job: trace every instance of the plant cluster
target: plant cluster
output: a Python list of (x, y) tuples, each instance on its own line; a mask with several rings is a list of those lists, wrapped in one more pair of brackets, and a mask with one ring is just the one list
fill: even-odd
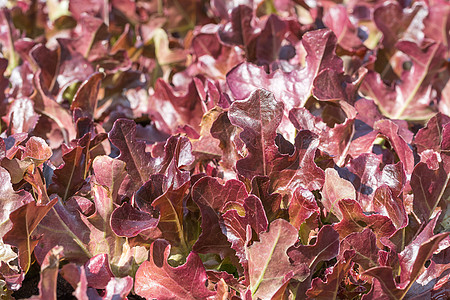
[(450, 270), (450, 72), (449, 61), (450, 3), (444, 0), (395, 1), (183, 0), (46, 0), (0, 1), (0, 261), (0, 297), (39, 299), (177, 299), (448, 299)]

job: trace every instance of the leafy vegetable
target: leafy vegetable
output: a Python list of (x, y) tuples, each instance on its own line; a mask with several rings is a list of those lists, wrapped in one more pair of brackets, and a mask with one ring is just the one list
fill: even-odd
[(450, 237), (450, 121), (449, 22), (450, 3), (442, 0), (391, 1), (185, 0), (147, 1), (115, 0), (41, 1), (0, 1), (0, 299), (139, 299), (397, 299), (442, 299), (448, 293)]

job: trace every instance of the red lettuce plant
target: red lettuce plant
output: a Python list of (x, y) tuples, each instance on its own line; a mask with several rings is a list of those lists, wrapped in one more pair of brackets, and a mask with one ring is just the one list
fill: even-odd
[(448, 299), (450, 291), (450, 134), (449, 3), (445, 1), (283, 1), (167, 0), (161, 1), (101, 0), (45, 1), (24, 0), (0, 2), (0, 299), (353, 299)]

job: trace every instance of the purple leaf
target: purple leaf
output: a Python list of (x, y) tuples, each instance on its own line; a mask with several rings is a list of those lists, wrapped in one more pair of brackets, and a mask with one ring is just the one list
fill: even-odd
[(12, 228), (13, 224), (10, 218), (10, 214), (22, 206), (34, 201), (32, 196), (29, 192), (22, 190), (19, 192), (15, 192), (12, 186), (11, 181), (11, 177), (7, 170), (1, 167), (0, 168), (0, 184), (2, 188), (0, 190), (0, 237), (2, 237)]
[(199, 33), (193, 38), (192, 43), (192, 49), (198, 58), (205, 55), (209, 55), (217, 59), (220, 55), (222, 50), (224, 47), (219, 41), (217, 35), (204, 33)]
[[(190, 126), (199, 133), (201, 120), (204, 112), (202, 108), (202, 103), (195, 86), (195, 82), (191, 80), (186, 92), (182, 94), (175, 92), (173, 88), (161, 79), (158, 79), (155, 85), (155, 95), (150, 108), (149, 115), (156, 114), (161, 118), (164, 125), (171, 129), (174, 134), (177, 128), (186, 125)], [(185, 57), (184, 53), (181, 57)]]
[(204, 161), (204, 160), (219, 159), (221, 158), (223, 152), (215, 139), (211, 134), (211, 128), (216, 120), (222, 113), (222, 109), (218, 108), (215, 109), (213, 108), (205, 114), (202, 120), (201, 127), (200, 136), (197, 140), (192, 142), (193, 154), (196, 158), (196, 159)]
[(329, 225), (324, 225), (318, 233), (316, 243), (313, 245), (305, 245), (293, 246), (288, 249), (287, 253), (295, 265), (306, 264), (310, 270), (310, 274), (314, 274), (316, 265), (320, 262), (329, 260), (337, 256), (339, 249), (339, 234)]
[(390, 164), (385, 166), (380, 171), (381, 159), (372, 153), (365, 153), (354, 159), (352, 159), (346, 167), (338, 170), (341, 177), (351, 182), (354, 186), (356, 190), (356, 198), (360, 205), (367, 211), (373, 211), (373, 195), (377, 188), (385, 184), (391, 188), (395, 196), (399, 195), (407, 181), (405, 172), (403, 168), (403, 164), (400, 162), (394, 165)]
[[(409, 297), (413, 299), (420, 299), (424, 297), (429, 297), (433, 299), (437, 298), (437, 295), (444, 293), (448, 290), (448, 284), (450, 264), (446, 263), (448, 259), (442, 262), (437, 258), (442, 254), (449, 253), (448, 248), (446, 250), (442, 251), (438, 254), (434, 254), (431, 260), (430, 264), (426, 269), (417, 279), (408, 291), (405, 297)], [(443, 256), (447, 256), (448, 258), (448, 254)]]
[[(222, 156), (221, 161), (225, 168), (230, 169), (235, 166), (236, 162), (241, 158), (238, 152), (238, 142), (236, 141), (238, 138), (238, 127), (231, 124), (227, 112), (224, 112), (215, 120), (211, 127), (210, 131), (212, 136), (220, 141), (219, 147), (222, 149)], [(242, 141), (239, 143), (242, 144)]]
[(332, 30), (337, 37), (337, 43), (345, 50), (349, 52), (355, 52), (364, 51), (364, 47), (361, 40), (358, 36), (358, 30), (352, 23), (349, 18), (346, 7), (339, 5), (337, 5), (330, 8), (327, 13), (323, 18), (323, 21), (326, 26)]
[[(108, 55), (108, 48), (109, 44), (107, 41), (108, 36), (107, 27), (101, 19), (84, 13), (78, 21), (77, 19), (77, 28), (75, 29), (78, 33), (76, 38), (70, 40), (68, 44), (90, 61), (96, 60), (101, 65), (101, 58)], [(92, 92), (96, 94), (95, 87)], [(114, 54), (118, 53), (116, 50)]]
[(36, 228), (52, 207), (58, 202), (58, 198), (56, 198), (46, 205), (41, 206), (37, 206), (35, 202), (30, 202), (20, 207), (11, 213), (9, 217), (14, 226), (3, 236), (4, 242), (9, 244), (18, 248), (19, 252), (19, 263), (22, 270), (27, 273), (31, 264), (31, 255), (39, 240), (33, 233)]
[(78, 280), (71, 286), (75, 288), (74, 295), (76, 298), (83, 300), (87, 300), (91, 298), (94, 298), (95, 300), (99, 300), (98, 293), (95, 291), (94, 293), (90, 294), (87, 293), (88, 291), (87, 281), (84, 268), (80, 268), (78, 276)]
[(441, 0), (435, 1), (428, 3), (427, 2), (428, 14), (423, 22), (425, 26), (423, 30), (426, 37), (436, 41), (442, 42), (447, 49), (447, 57), (450, 49), (448, 29), (450, 25), (449, 19), (450, 7), (447, 2)]
[(5, 96), (5, 91), (6, 87), (11, 83), (5, 77), (4, 73), (7, 68), (8, 64), (8, 60), (4, 59), (6, 58), (1, 58), (0, 61), (0, 91), (1, 89), (0, 96), (0, 103), (2, 103), (2, 107), (0, 110), (0, 115), (4, 115), (6, 111), (5, 112), (6, 107)]
[(450, 191), (449, 184), (450, 175), (445, 171), (442, 162), (437, 170), (432, 170), (428, 168), (427, 164), (421, 162), (415, 166), (411, 179), (411, 185), (414, 196), (413, 208), (415, 213), (421, 221), (427, 222), (436, 208), (440, 206), (443, 211), (447, 206), (449, 202), (444, 199), (448, 199), (448, 195)]
[(269, 177), (265, 176), (255, 176), (251, 182), (251, 194), (257, 196), (261, 201), (263, 205), (269, 221), (271, 221), (281, 217), (285, 211), (281, 207), (282, 195), (278, 193), (273, 192), (270, 186), (271, 182)]
[(109, 281), (114, 277), (110, 268), (107, 254), (100, 254), (93, 257), (86, 262), (84, 266), (86, 279), (88, 283), (88, 286), (92, 287), (96, 289), (105, 289)]
[(374, 194), (373, 201), (374, 210), (379, 213), (390, 218), (397, 229), (407, 226), (408, 219), (402, 199), (399, 197), (394, 195), (392, 189), (386, 185), (381, 185), (383, 186), (378, 187)]
[(184, 265), (174, 268), (169, 265), (167, 261), (170, 251), (170, 246), (164, 241), (158, 240), (153, 242), (150, 248), (150, 259), (141, 264), (136, 273), (135, 282), (135, 293), (144, 298), (173, 299), (204, 299), (215, 294), (214, 292), (208, 290), (205, 286), (205, 281), (208, 279), (202, 262), (196, 253), (189, 254)]
[[(314, 97), (321, 101), (329, 101), (344, 100), (353, 103), (355, 99), (355, 94), (356, 90), (351, 84), (350, 78), (343, 74), (342, 71), (336, 71), (330, 68), (326, 68), (319, 72), (313, 82), (313, 86), (312, 93)], [(361, 81), (363, 77), (362, 75), (358, 80)], [(357, 85), (359, 85), (357, 80)]]
[(120, 238), (114, 234), (111, 228), (111, 216), (115, 207), (110, 195), (107, 190), (107, 189), (99, 185), (92, 185), (91, 190), (96, 210), (95, 213), (88, 217), (80, 213), (80, 218), (89, 230), (89, 241), (85, 246), (92, 255), (96, 255), (102, 253), (108, 254), (111, 260), (117, 260), (122, 254), (122, 248), (126, 241), (124, 238)]
[(311, 287), (306, 293), (309, 299), (327, 300), (328, 299), (336, 299), (338, 295), (339, 288), (343, 279), (347, 276), (347, 272), (350, 270), (352, 261), (349, 259), (345, 260), (339, 260), (334, 266), (327, 269), (326, 281), (324, 281), (320, 278), (314, 278), (311, 283)]
[(341, 241), (339, 252), (340, 254), (339, 260), (342, 260), (345, 252), (352, 249), (355, 253), (352, 259), (353, 262), (357, 263), (365, 270), (378, 265), (379, 249), (377, 246), (377, 240), (375, 235), (371, 229), (367, 228), (360, 232), (356, 232), (349, 235)]
[(73, 2), (69, 3), (69, 10), (73, 15), (76, 20), (80, 19), (82, 15), (82, 14), (86, 14), (94, 16), (98, 15), (102, 15), (104, 12), (104, 3), (100, 1), (92, 0), (74, 0)]
[[(90, 264), (90, 270), (97, 272), (94, 274), (90, 272), (87, 266), (81, 267), (72, 263), (62, 266), (61, 274), (67, 282), (68, 281), (75, 290), (73, 294), (77, 299), (87, 300), (90, 299), (100, 300), (121, 299), (125, 299), (130, 292), (133, 286), (133, 281), (131, 277), (127, 276), (122, 278), (114, 277), (111, 273), (108, 266), (103, 265), (104, 261), (101, 256), (97, 256), (92, 259), (93, 261), (97, 260), (98, 265)], [(91, 284), (100, 287), (104, 291), (101, 297), (95, 288), (91, 287)]]
[(326, 211), (332, 213), (341, 220), (343, 218), (342, 214), (338, 208), (337, 205), (338, 202), (343, 199), (356, 199), (356, 194), (355, 189), (349, 181), (339, 177), (339, 175), (337, 171), (331, 168), (327, 168), (325, 171), (325, 180), (322, 192), (323, 196), (322, 202)]
[(313, 193), (306, 189), (300, 187), (295, 190), (291, 199), (289, 203), (289, 218), (290, 222), (295, 228), (299, 230), (302, 223), (314, 214), (319, 212), (319, 208), (317, 205), (315, 197)]
[(187, 183), (176, 190), (170, 188), (152, 202), (152, 206), (158, 210), (160, 215), (159, 219), (158, 228), (163, 232), (163, 237), (167, 240), (174, 246), (181, 246), (183, 248), (187, 248), (184, 234), (183, 223), (183, 200), (189, 188), (189, 183)]
[(167, 182), (167, 186), (173, 186), (174, 189), (178, 189), (190, 180), (190, 172), (182, 170), (183, 168), (188, 166), (194, 162), (195, 158), (192, 153), (192, 145), (187, 137), (177, 137), (171, 136), (167, 141), (164, 148), (164, 157), (162, 161), (155, 166), (159, 172), (166, 175), (168, 180)]
[(373, 13), (373, 19), (375, 24), (383, 34), (382, 44), (389, 54), (389, 58), (393, 53), (391, 52), (395, 51), (395, 43), (410, 31), (413, 31), (422, 21), (423, 12), (419, 12), (422, 8), (421, 5), (417, 5), (412, 9), (403, 9), (399, 3), (395, 2), (389, 2), (378, 6)]
[(57, 51), (50, 50), (43, 45), (39, 44), (30, 51), (30, 55), (39, 67), (41, 71), (39, 75), (42, 79), (42, 87), (51, 92), (55, 86), (55, 79), (58, 66), (58, 55)]
[(296, 266), (291, 265), (289, 258), (286, 252), (297, 240), (297, 230), (285, 220), (281, 219), (277, 219), (270, 224), (269, 231), (260, 234), (260, 241), (256, 242), (247, 249), (247, 253), (249, 268), (249, 274), (250, 284), (249, 289), (253, 298), (271, 298), (290, 278), (295, 278), (301, 281), (305, 280), (309, 274), (309, 270), (308, 266), (301, 262)]
[(107, 156), (97, 156), (94, 160), (92, 164), (93, 169), (95, 176), (96, 181), (101, 185), (107, 187), (110, 193), (113, 200), (116, 202), (120, 186), (124, 179), (127, 174), (125, 170), (126, 166), (125, 162), (118, 159), (114, 159)]
[(421, 49), (416, 43), (409, 41), (401, 41), (396, 44), (396, 48), (408, 55), (414, 64), (409, 71), (404, 71), (401, 77), (401, 83), (392, 87), (386, 86), (382, 81), (379, 74), (372, 72), (368, 73), (361, 87), (361, 91), (375, 101), (384, 115), (394, 119), (423, 119), (431, 116), (429, 106), (431, 99), (431, 81), (443, 62), (445, 49), (442, 44), (435, 43), (429, 44)]
[(150, 175), (155, 172), (154, 160), (150, 153), (145, 152), (145, 143), (136, 140), (135, 136), (136, 134), (136, 125), (134, 121), (124, 119), (120, 119), (115, 122), (113, 127), (109, 133), (109, 139), (120, 151), (120, 155), (118, 158), (126, 163), (126, 169), (132, 179), (141, 185), (150, 179)]
[(42, 299), (57, 300), (57, 280), (59, 268), (59, 262), (64, 256), (63, 251), (63, 247), (59, 246), (54, 246), (45, 257), (41, 265), (41, 276), (40, 281), (38, 285), (39, 289), (39, 296), (32, 299)]
[(243, 221), (251, 226), (256, 233), (259, 234), (264, 231), (267, 231), (268, 222), (266, 216), (265, 212), (262, 205), (261, 200), (257, 197), (251, 195), (245, 199), (243, 206), (245, 210), (245, 215)]
[(50, 190), (56, 192), (64, 200), (66, 200), (80, 189), (85, 182), (86, 174), (86, 163), (88, 150), (88, 147), (77, 146), (72, 149), (68, 149), (68, 150), (63, 156), (64, 164), (54, 171), (53, 182)]
[(407, 173), (411, 174), (414, 167), (414, 159), (412, 150), (410, 149), (408, 145), (403, 138), (399, 135), (398, 130), (398, 126), (390, 120), (381, 120), (376, 122), (374, 126), (376, 130), (383, 135), (388, 138), (391, 144), (399, 158), (402, 162), (404, 166)]
[(38, 137), (33, 136), (27, 141), (25, 146), (25, 150), (23, 154), (24, 159), (29, 158), (33, 160), (36, 165), (40, 165), (51, 157), (53, 153), (51, 149), (44, 140)]
[(431, 256), (438, 246), (439, 242), (448, 236), (448, 233), (441, 233), (420, 244), (419, 248), (416, 247), (417, 252), (416, 253), (417, 257), (412, 268), (408, 274), (408, 278), (399, 284), (394, 282), (393, 272), (392, 268), (383, 266), (372, 268), (363, 273), (363, 275), (372, 276), (379, 280), (381, 284), (379, 287), (382, 291), (378, 291), (378, 293), (383, 293), (397, 299), (402, 299), (419, 275), (422, 268), (427, 259)]
[[(53, 242), (58, 241), (67, 249), (68, 255), (73, 262), (85, 263), (87, 259), (99, 254), (105, 254), (111, 260), (115, 276), (126, 276), (133, 273), (133, 269), (137, 261), (142, 261), (142, 254), (125, 238), (117, 236), (111, 229), (111, 216), (114, 210), (115, 206), (107, 189), (103, 186), (92, 183), (91, 191), (95, 207), (95, 211), (92, 215), (87, 216), (76, 211), (68, 211), (66, 207), (58, 206), (40, 228), (44, 235), (40, 245), (43, 249)], [(62, 229), (52, 233), (54, 226), (58, 226)]]
[(398, 290), (396, 284), (393, 279), (393, 275), (392, 268), (384, 266), (381, 266), (370, 269), (363, 274), (374, 277), (374, 279), (371, 292), (363, 299), (401, 299), (404, 294), (402, 290)]
[(29, 183), (33, 188), (34, 194), (35, 192), (36, 203), (39, 205), (43, 205), (48, 203), (51, 201), (46, 188), (44, 176), (40, 169), (38, 168), (28, 168), (24, 175), (23, 179)]
[(88, 216), (92, 215), (95, 211), (95, 207), (94, 203), (90, 200), (84, 197), (78, 196), (73, 196), (66, 201), (66, 207), (68, 210), (73, 212), (78, 211), (87, 216)]
[(305, 48), (307, 54), (306, 61), (306, 66), (300, 70), (295, 70), (290, 73), (285, 73), (281, 71), (276, 71), (270, 74), (266, 74), (263, 69), (257, 67), (251, 64), (245, 63), (239, 65), (229, 72), (227, 76), (227, 82), (234, 96), (238, 99), (243, 99), (248, 97), (256, 88), (263, 88), (272, 92), (277, 100), (283, 102), (287, 112), (294, 107), (303, 107), (311, 95), (313, 87), (313, 82), (319, 72), (327, 68), (338, 72), (342, 72), (343, 63), (335, 54), (336, 38), (330, 29), (324, 29), (322, 30), (311, 31), (303, 35), (302, 44)]
[(121, 278), (115, 277), (111, 278), (106, 287), (106, 295), (102, 298), (106, 300), (113, 299), (126, 299), (130, 293), (133, 287), (133, 278), (129, 276), (128, 276)]
[(71, 105), (71, 110), (78, 108), (82, 110), (84, 114), (86, 114), (93, 120), (97, 106), (98, 92), (100, 87), (101, 81), (104, 78), (104, 74), (100, 73), (95, 73), (90, 75), (88, 79), (81, 85), (77, 92)]
[(161, 174), (155, 174), (150, 176), (150, 180), (145, 183), (135, 194), (135, 198), (134, 198), (136, 205), (139, 209), (148, 213), (152, 213), (155, 211), (151, 205), (154, 200), (165, 193), (168, 189), (167, 182), (167, 177)]
[(238, 161), (236, 167), (240, 174), (250, 179), (254, 176), (259, 175), (269, 175), (272, 168), (271, 164), (275, 158), (280, 156), (278, 149), (275, 144), (276, 130), (281, 121), (284, 105), (276, 100), (271, 92), (259, 89), (250, 95), (248, 99), (240, 101), (234, 101), (229, 110), (228, 116), (232, 124), (243, 128), (243, 132), (239, 135), (246, 145), (249, 153), (247, 157)]
[(217, 179), (210, 177), (203, 177), (195, 183), (192, 189), (192, 197), (194, 202), (199, 206), (202, 218), (202, 232), (198, 240), (193, 246), (193, 250), (198, 253), (205, 253), (216, 252), (225, 255), (230, 254), (229, 248), (230, 246), (220, 226), (219, 219), (220, 214), (228, 210), (227, 206), (242, 205), (248, 195), (244, 185), (240, 181), (234, 180), (228, 180), (223, 186)]
[(223, 234), (225, 234), (228, 240), (231, 244), (231, 248), (233, 248), (242, 265), (247, 269), (248, 263), (246, 255), (246, 246), (248, 241), (247, 232), (247, 228), (252, 228), (258, 236), (262, 232), (266, 231), (268, 226), (268, 222), (260, 199), (252, 195), (250, 195), (245, 201), (243, 206), (245, 215), (241, 216), (237, 210), (232, 209), (223, 214), (221, 218), (223, 223), (221, 227)]
[(289, 113), (289, 118), (294, 125), (295, 128), (299, 130), (308, 130), (318, 135), (320, 140), (319, 149), (324, 151), (331, 155), (336, 163), (341, 166), (345, 160), (349, 150), (351, 150), (352, 146), (350, 146), (354, 132), (354, 116), (349, 116), (345, 122), (341, 124), (337, 124), (332, 128), (329, 127), (318, 117), (313, 116), (309, 111), (304, 108), (294, 108)]
[(36, 127), (39, 117), (39, 116), (35, 111), (33, 101), (28, 98), (17, 98), (9, 105), (9, 109), (8, 116), (9, 120), (7, 121), (9, 129), (13, 134), (22, 132), (27, 133), (32, 131)]
[(269, 64), (277, 59), (279, 52), (284, 36), (287, 31), (287, 27), (284, 21), (277, 16), (273, 14), (268, 17), (264, 27), (258, 37), (256, 43), (256, 55), (257, 61), (261, 64)]
[[(196, 253), (201, 253), (205, 254), (210, 253), (216, 253), (224, 257), (234, 257), (234, 252), (230, 248), (230, 244), (226, 237), (222, 232), (220, 225), (219, 213), (215, 211), (210, 207), (206, 205), (202, 205), (201, 202), (196, 202), (200, 210), (202, 219), (201, 224), (201, 233), (198, 239), (192, 247), (192, 250)], [(231, 246), (232, 249), (236, 248)]]
[(168, 180), (168, 186), (173, 185), (174, 189), (177, 189), (189, 181), (190, 176), (188, 171), (184, 171), (180, 169), (192, 163), (194, 158), (191, 152), (192, 146), (187, 137), (172, 137), (168, 139), (165, 145), (162, 158), (153, 158), (150, 153), (145, 151), (145, 143), (141, 141), (136, 141), (136, 124), (132, 121), (124, 119), (115, 121), (113, 129), (109, 132), (109, 138), (114, 145), (119, 148), (121, 153), (118, 158), (126, 163), (126, 169), (128, 173), (134, 181), (133, 185), (137, 187), (148, 181), (151, 175), (159, 172), (165, 174)]
[(416, 145), (418, 153), (421, 153), (426, 150), (431, 149), (435, 151), (441, 150), (442, 132), (444, 126), (450, 122), (450, 117), (441, 113), (438, 113), (428, 121), (425, 127), (420, 129), (417, 133), (414, 138), (414, 144)]
[(345, 199), (338, 202), (338, 204), (343, 216), (342, 221), (334, 225), (334, 229), (338, 232), (341, 239), (342, 239), (355, 232), (361, 232), (367, 227), (372, 229), (377, 237), (377, 242), (382, 237), (389, 237), (396, 231), (395, 227), (389, 217), (375, 214), (373, 215), (366, 215), (359, 204), (355, 200)]
[[(433, 219), (429, 221), (425, 227), (410, 244), (406, 246), (404, 250), (399, 254), (400, 265), (401, 271), (400, 278), (400, 282), (404, 282), (411, 279), (416, 277), (421, 271), (422, 265), (428, 258), (432, 254), (426, 254), (426, 257), (421, 257), (421, 251), (420, 249), (422, 244), (427, 243), (432, 239), (437, 238), (437, 236), (434, 236), (433, 231), (439, 218), (439, 212)], [(438, 245), (427, 244), (429, 245), (426, 247), (437, 247)], [(441, 240), (446, 236), (441, 234), (443, 237), (438, 239)], [(420, 260), (423, 260), (421, 265)], [(422, 250), (422, 252), (426, 250)]]
[(76, 133), (72, 118), (68, 111), (65, 109), (43, 90), (42, 84), (39, 76), (40, 70), (34, 76), (33, 80), (34, 88), (38, 91), (35, 93), (31, 97), (34, 102), (34, 107), (36, 112), (40, 113), (48, 117), (56, 123), (60, 129), (63, 134), (64, 141), (67, 143), (76, 137)]
[(111, 216), (111, 228), (114, 233), (118, 236), (131, 238), (137, 235), (142, 231), (155, 228), (158, 224), (158, 218), (155, 218), (151, 215), (146, 212), (137, 209), (133, 207), (126, 201), (123, 205), (115, 209)]
[(194, 201), (199, 204), (208, 206), (217, 212), (225, 212), (227, 204), (235, 202), (243, 204), (248, 195), (244, 184), (240, 181), (233, 179), (226, 181), (224, 185), (220, 183), (218, 179), (210, 177), (203, 177), (195, 183), (192, 189), (192, 196)]
[(58, 83), (59, 87), (64, 88), (76, 82), (81, 82), (85, 80), (90, 75), (95, 72), (92, 66), (82, 54), (78, 52), (73, 48), (71, 44), (71, 40), (60, 38), (62, 39), (57, 39), (59, 51), (58, 50), (59, 58), (58, 75), (56, 79)]
[(89, 238), (90, 230), (83, 222), (78, 211), (71, 211), (59, 200), (53, 207), (40, 223), (36, 230), (36, 235), (42, 235), (42, 237), (39, 241), (39, 246), (35, 248), (34, 253), (38, 262), (42, 262), (45, 256), (52, 247), (57, 244), (64, 247), (64, 257), (71, 262), (85, 263), (92, 255), (86, 246), (89, 242)]
[(219, 29), (218, 34), (222, 42), (233, 45), (243, 46), (244, 48), (248, 48), (251, 43), (252, 43), (256, 36), (256, 30), (252, 24), (253, 14), (253, 10), (249, 7), (245, 5), (240, 5), (234, 8), (231, 12), (231, 23), (229, 23)]
[(321, 189), (324, 183), (324, 171), (317, 166), (314, 161), (315, 154), (319, 143), (319, 141), (316, 135), (307, 130), (302, 130), (297, 135), (295, 139), (295, 147), (296, 149), (293, 155), (287, 159), (282, 158), (280, 162), (277, 162), (276, 168), (271, 175), (272, 190), (286, 193), (290, 191), (295, 191), (296, 188), (301, 187), (311, 190), (317, 190)]

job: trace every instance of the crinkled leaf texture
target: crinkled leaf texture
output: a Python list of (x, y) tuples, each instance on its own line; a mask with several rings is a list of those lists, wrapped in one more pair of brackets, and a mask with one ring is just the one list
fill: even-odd
[(293, 71), (289, 73), (278, 71), (268, 75), (262, 69), (250, 64), (246, 63), (240, 65), (231, 71), (227, 76), (227, 82), (231, 90), (237, 99), (242, 99), (246, 98), (256, 89), (262, 87), (274, 93), (276, 99), (285, 103), (287, 109), (304, 106), (312, 92), (313, 86), (313, 81), (319, 73), (325, 69), (333, 69), (338, 72), (342, 71), (342, 60), (336, 56), (334, 52), (336, 44), (336, 37), (329, 29), (324, 29), (306, 33), (303, 37), (302, 43), (306, 50), (307, 55), (306, 60), (306, 66), (302, 69)]
[(377, 292), (388, 296), (397, 299), (403, 298), (423, 271), (425, 263), (439, 247), (441, 242), (448, 238), (448, 233), (441, 233), (433, 236), (433, 230), (439, 216), (439, 212), (436, 217), (432, 219), (416, 238), (399, 254), (400, 265), (401, 271), (399, 281), (395, 281), (392, 267), (388, 266), (378, 266), (368, 270), (363, 273), (365, 275), (372, 276), (378, 280), (381, 284), (372, 286), (373, 293)]
[(356, 232), (349, 235), (341, 241), (339, 252), (341, 253), (340, 257), (344, 256), (346, 251), (354, 250), (354, 255), (352, 261), (356, 263), (364, 269), (366, 270), (370, 268), (378, 265), (379, 250), (376, 244), (376, 236), (368, 227), (361, 232)]
[[(144, 1), (124, 0), (0, 1), (0, 298), (45, 299), (67, 298), (116, 300), (141, 296), (150, 299), (372, 299), (444, 299), (449, 292), (450, 168), (450, 135), (449, 2), (445, 0), (392, 1), (184, 0)], [(61, 291), (61, 276), (73, 287), (73, 291)], [(40, 295), (29, 294), (38, 286)]]
[[(197, 253), (201, 253), (216, 252), (222, 255), (235, 255), (230, 250), (230, 245), (227, 240), (228, 231), (222, 231), (221, 224), (220, 214), (225, 212), (231, 207), (236, 206), (240, 207), (243, 203), (245, 208), (244, 199), (247, 201), (248, 194), (242, 182), (235, 180), (228, 180), (223, 186), (216, 178), (208, 177), (204, 177), (196, 182), (192, 189), (192, 196), (193, 200), (198, 206), (201, 212), (202, 222), (201, 226), (202, 232), (192, 249)], [(231, 247), (237, 251), (236, 247)], [(229, 239), (232, 244), (234, 242)]]
[(281, 121), (284, 105), (282, 102), (277, 101), (272, 93), (261, 89), (258, 89), (251, 94), (248, 99), (240, 101), (235, 101), (231, 106), (228, 113), (229, 118), (232, 124), (240, 127), (244, 130), (240, 133), (240, 137), (245, 144), (249, 153), (247, 157), (238, 161), (236, 167), (240, 174), (250, 179), (256, 175), (268, 175), (271, 171), (273, 167), (271, 165), (276, 158), (280, 155), (275, 144), (276, 130)]
[(197, 254), (193, 253), (189, 254), (184, 265), (175, 268), (170, 266), (167, 261), (170, 251), (170, 247), (166, 241), (162, 240), (157, 240), (150, 246), (150, 259), (141, 264), (136, 274), (135, 281), (135, 291), (140, 296), (149, 299), (155, 298), (160, 299), (204, 299), (216, 294), (206, 288), (205, 283), (207, 276), (202, 262)]
[(320, 261), (329, 260), (337, 256), (339, 249), (339, 235), (330, 225), (326, 225), (318, 232), (316, 243), (313, 245), (308, 245), (306, 246), (302, 245), (290, 247), (287, 252), (288, 255), (295, 265), (303, 264), (307, 264), (308, 268), (309, 268), (311, 273), (315, 272), (315, 267)]
[(289, 223), (282, 219), (277, 219), (271, 223), (268, 231), (264, 233), (260, 234), (260, 241), (255, 243), (247, 248), (247, 256), (249, 268), (249, 276), (250, 282), (249, 289), (253, 298), (270, 298), (276, 294), (281, 287), (292, 278), (302, 281), (309, 275), (309, 267), (304, 263), (300, 263), (296, 266), (291, 264), (287, 252), (288, 248), (294, 244), (297, 240), (297, 230)]
[(324, 183), (325, 175), (323, 170), (316, 165), (314, 159), (319, 142), (317, 135), (307, 130), (302, 130), (297, 135), (295, 139), (295, 149), (294, 154), (288, 157), (284, 156), (278, 161), (274, 171), (270, 176), (271, 181), (271, 189), (284, 194), (290, 193), (299, 187), (302, 187), (312, 191), (321, 189)]
[(338, 297), (339, 287), (342, 280), (344, 279), (352, 264), (350, 259), (345, 260), (339, 260), (334, 266), (327, 269), (326, 272), (326, 280), (324, 281), (320, 278), (314, 278), (311, 284), (311, 288), (305, 292), (309, 299), (324, 299), (322, 300), (331, 299), (335, 299)]
[(150, 153), (145, 152), (145, 143), (141, 141), (136, 140), (136, 123), (130, 120), (120, 119), (115, 122), (113, 127), (109, 134), (109, 139), (120, 151), (120, 155), (118, 158), (126, 163), (126, 168), (132, 179), (142, 184), (146, 182), (154, 171), (154, 159), (152, 158)]
[(114, 233), (118, 236), (125, 237), (133, 237), (137, 235), (142, 231), (155, 228), (158, 224), (159, 218), (155, 218), (150, 214), (139, 210), (133, 207), (127, 202), (121, 206), (115, 209), (111, 216), (111, 228)]
[(245, 215), (241, 217), (237, 211), (234, 209), (228, 211), (222, 215), (220, 223), (223, 234), (225, 234), (233, 249), (236, 251), (236, 255), (244, 267), (248, 267), (248, 258), (246, 254), (246, 246), (250, 238), (249, 234), (251, 230), (255, 231), (257, 235), (267, 230), (268, 224), (267, 218), (262, 204), (260, 199), (253, 195), (251, 195), (244, 200), (243, 208)]
[(373, 230), (378, 239), (382, 237), (389, 237), (396, 231), (395, 227), (389, 217), (376, 214), (370, 215), (366, 215), (359, 204), (354, 200), (348, 199), (344, 199), (338, 202), (343, 218), (340, 222), (334, 225), (334, 228), (339, 234), (342, 239), (355, 232), (360, 232), (368, 227)]
[(385, 115), (395, 119), (407, 118), (416, 119), (431, 117), (430, 106), (431, 96), (431, 88), (432, 80), (437, 71), (442, 65), (444, 57), (445, 49), (441, 43), (433, 42), (422, 47), (415, 42), (403, 40), (396, 43), (396, 48), (406, 54), (412, 62), (412, 66), (410, 70), (404, 71), (401, 75), (401, 83), (392, 87), (387, 86), (383, 83), (379, 74), (370, 71), (362, 85), (362, 91), (376, 101), (380, 109)]
[(291, 224), (298, 229), (300, 228), (301, 224), (315, 213), (319, 212), (319, 208), (317, 205), (316, 200), (313, 193), (306, 189), (299, 187), (294, 192), (289, 205), (289, 219)]

